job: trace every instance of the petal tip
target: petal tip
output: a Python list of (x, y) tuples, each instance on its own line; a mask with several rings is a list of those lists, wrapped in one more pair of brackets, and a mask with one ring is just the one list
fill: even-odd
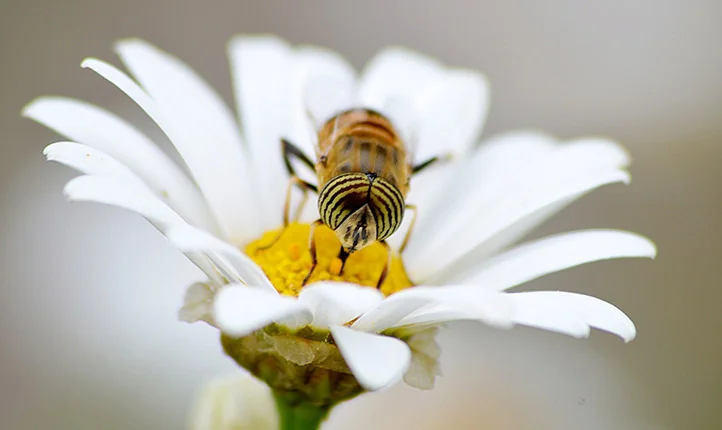
[(128, 50), (134, 49), (138, 49), (159, 50), (155, 46), (148, 42), (140, 38), (136, 37), (130, 37), (117, 40), (113, 45), (113, 50), (117, 53), (122, 56), (122, 54)]
[(271, 34), (238, 34), (231, 37), (228, 41), (226, 46), (228, 51), (230, 52), (242, 49), (247, 46), (261, 47), (266, 50), (275, 51), (286, 51), (290, 48), (290, 44), (284, 39), (278, 36)]
[(635, 332), (627, 335), (625, 336), (621, 336), (626, 345), (636, 339), (636, 329)]
[(648, 248), (648, 252), (646, 256), (651, 259), (656, 259), (658, 251), (658, 249), (655, 243), (649, 239), (642, 237), (642, 239), (645, 239), (647, 243)]
[(93, 57), (88, 57), (84, 59), (83, 59), (80, 64), (81, 68), (88, 68), (93, 69), (97, 64), (101, 62), (102, 61), (97, 58)]
[(31, 119), (35, 119), (38, 109), (42, 105), (51, 98), (47, 96), (42, 96), (34, 99), (27, 103), (21, 110), (21, 116), (27, 118)]

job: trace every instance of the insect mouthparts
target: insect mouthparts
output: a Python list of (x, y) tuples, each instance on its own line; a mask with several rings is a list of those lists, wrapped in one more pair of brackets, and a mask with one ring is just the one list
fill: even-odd
[(359, 243), (365, 244), (368, 240), (368, 233), (365, 223), (363, 225), (359, 225), (355, 230), (353, 234), (353, 248), (355, 251)]

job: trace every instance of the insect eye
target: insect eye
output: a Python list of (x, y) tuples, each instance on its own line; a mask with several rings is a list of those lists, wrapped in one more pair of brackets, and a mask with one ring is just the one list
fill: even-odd
[(393, 234), (400, 226), (403, 219), (405, 205), (403, 197), (399, 190), (392, 184), (378, 177), (373, 183), (369, 197), (372, 205), (376, 223), (377, 231), (377, 240), (384, 240)]
[(318, 204), (319, 212), (322, 222), (335, 231), (348, 217), (365, 203), (369, 185), (368, 179), (363, 174), (344, 174), (336, 177), (326, 184), (319, 195)]

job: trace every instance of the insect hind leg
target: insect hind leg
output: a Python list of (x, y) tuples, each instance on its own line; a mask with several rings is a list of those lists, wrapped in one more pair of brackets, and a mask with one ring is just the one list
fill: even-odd
[(417, 206), (413, 204), (406, 204), (406, 210), (413, 210), (413, 216), (410, 223), (408, 228), (404, 236), (404, 238), (399, 248), (399, 254), (403, 253), (407, 245), (410, 238), (415, 225), (418, 213)]

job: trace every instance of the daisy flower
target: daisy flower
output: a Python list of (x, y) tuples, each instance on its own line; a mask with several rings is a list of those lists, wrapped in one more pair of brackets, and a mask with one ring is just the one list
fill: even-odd
[[(115, 48), (130, 75), (99, 59), (86, 59), (81, 65), (97, 73), (132, 99), (163, 131), (182, 158), (183, 166), (177, 165), (142, 132), (116, 115), (86, 102), (58, 97), (44, 97), (29, 103), (23, 114), (71, 139), (45, 148), (47, 158), (70, 166), (85, 174), (68, 182), (64, 191), (70, 201), (92, 201), (130, 209), (145, 217), (207, 275), (207, 279), (189, 287), (179, 317), (186, 322), (203, 321), (220, 329), (223, 348), (229, 356), (271, 387), (280, 405), (315, 405), (323, 410), (365, 391), (381, 389), (400, 381), (425, 390), (432, 387), (439, 370), (439, 350), (434, 339), (438, 326), (456, 320), (474, 320), (500, 328), (527, 325), (584, 339), (593, 327), (632, 341), (636, 333), (634, 323), (617, 307), (594, 297), (562, 291), (509, 292), (513, 288), (547, 274), (597, 260), (655, 256), (654, 244), (637, 234), (614, 230), (573, 231), (515, 245), (524, 235), (571, 202), (602, 185), (629, 182), (629, 155), (614, 141), (594, 137), (563, 142), (538, 132), (515, 132), (478, 142), (489, 104), (486, 78), (475, 71), (446, 67), (431, 58), (400, 48), (383, 49), (359, 74), (339, 55), (318, 47), (293, 47), (276, 37), (234, 37), (228, 47), (238, 117), (231, 112), (218, 94), (183, 62), (141, 40), (122, 40)], [(318, 265), (307, 285), (302, 282), (310, 267), (308, 222), (318, 217), (313, 204), (273, 242), (281, 228), (288, 175), (284, 167), (279, 140), (286, 137), (314, 159), (314, 133), (324, 121), (348, 107), (366, 107), (385, 114), (400, 131), (416, 162), (448, 153), (452, 158), (412, 177), (407, 202), (418, 206), (418, 220), (403, 255), (394, 252), (388, 276), (380, 289), (374, 287), (387, 258), (386, 249), (378, 242), (351, 255), (341, 274), (336, 266), (339, 244), (332, 230), (322, 227), (317, 230)], [(390, 243), (397, 247), (410, 223), (407, 218)]]

